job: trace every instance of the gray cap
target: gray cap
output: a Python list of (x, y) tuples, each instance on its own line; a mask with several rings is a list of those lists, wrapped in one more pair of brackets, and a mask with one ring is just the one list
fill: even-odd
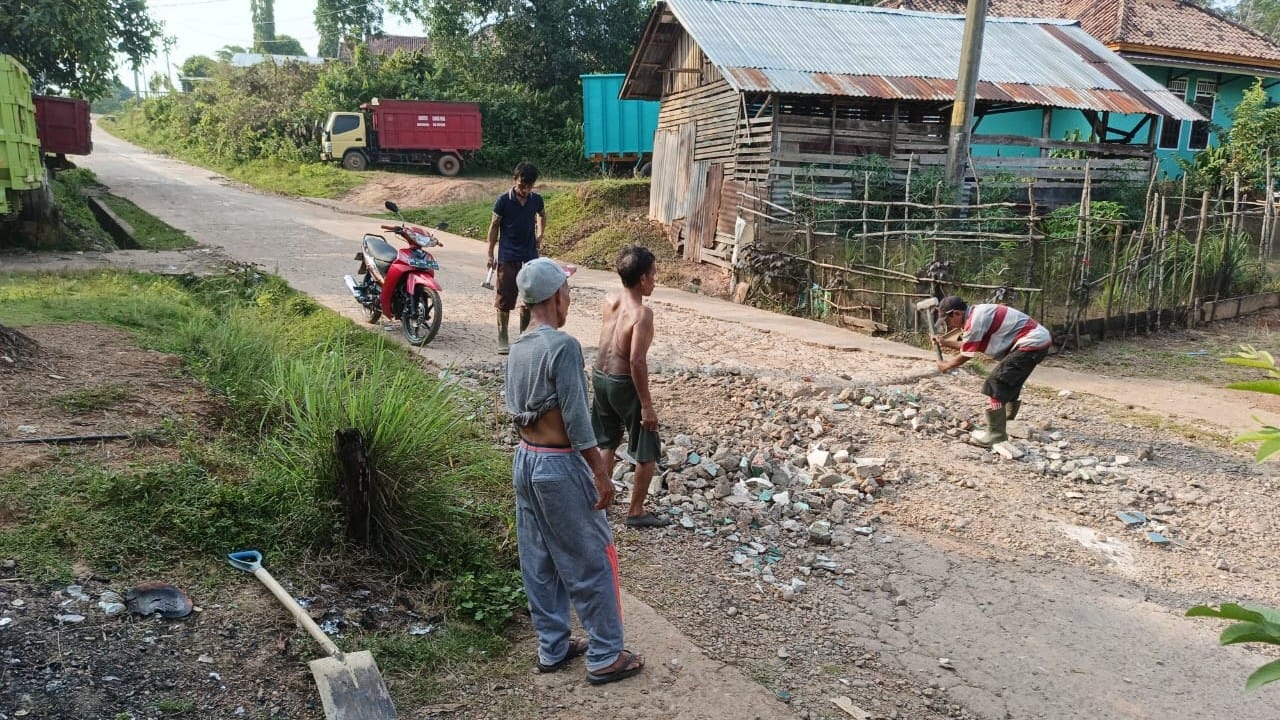
[(577, 270), (573, 265), (563, 266), (550, 258), (540, 257), (523, 264), (517, 275), (516, 282), (521, 298), (526, 305), (532, 305), (540, 303), (555, 295), (566, 282)]

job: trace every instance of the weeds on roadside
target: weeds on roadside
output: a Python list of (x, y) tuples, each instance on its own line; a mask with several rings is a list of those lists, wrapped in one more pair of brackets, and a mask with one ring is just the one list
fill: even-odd
[(277, 279), (245, 266), (210, 280), (168, 279), (128, 273), (84, 273), (74, 280), (0, 274), (0, 323), (16, 326), (67, 321), (106, 322), (132, 330), (144, 346), (184, 355), (188, 369), (228, 403), (222, 428), (169, 427), (161, 434), (178, 447), (177, 456), (121, 468), (87, 465), (69, 454), (34, 477), (17, 473), (0, 477), (0, 505), (10, 509), (15, 522), (0, 531), (0, 556), (21, 558), (37, 578), (69, 577), (72, 562), (81, 559), (134, 571), (182, 565), (220, 565), (227, 551), (255, 546), (284, 561), (341, 542), (333, 442), (335, 430), (354, 426), (364, 434), (380, 480), (375, 503), (377, 537), (371, 548), (389, 568), (417, 578), (462, 579), (457, 601), (478, 601), (486, 613), (476, 618), (475, 607), (462, 608), (463, 615), (493, 629), (490, 620), (523, 604), (514, 594), (491, 593), (511, 584), (484, 580), (504, 577), (514, 565), (514, 533), (506, 462), (468, 418), (464, 391), (425, 374), (405, 349), (318, 307)]

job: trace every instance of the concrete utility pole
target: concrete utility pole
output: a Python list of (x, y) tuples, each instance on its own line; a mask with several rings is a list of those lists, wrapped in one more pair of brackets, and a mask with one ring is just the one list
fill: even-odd
[(949, 132), (946, 177), (952, 188), (958, 193), (963, 187), (966, 164), (969, 153), (970, 135), (973, 122), (974, 109), (988, 0), (968, 0), (965, 28), (961, 48), (961, 57), (957, 80), (957, 85)]

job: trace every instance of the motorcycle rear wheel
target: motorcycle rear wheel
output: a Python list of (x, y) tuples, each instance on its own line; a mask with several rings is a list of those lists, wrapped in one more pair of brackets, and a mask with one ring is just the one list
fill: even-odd
[[(372, 324), (377, 323), (381, 316), (381, 310), (377, 304), (361, 304), (363, 315), (367, 323)], [(365, 297), (369, 297), (377, 294), (379, 290), (377, 284), (373, 279), (371, 275), (366, 273), (361, 280), (361, 289), (365, 292)]]
[(442, 315), (442, 307), (440, 295), (437, 291), (424, 287), (419, 287), (408, 306), (401, 315), (402, 328), (406, 338), (412, 345), (421, 346), (431, 341), (439, 331)]

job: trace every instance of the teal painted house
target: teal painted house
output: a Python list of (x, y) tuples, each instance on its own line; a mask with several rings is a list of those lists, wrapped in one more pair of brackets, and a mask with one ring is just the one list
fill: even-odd
[[(1182, 0), (989, 0), (988, 16), (1075, 19), (1081, 28), (1206, 116), (1212, 121), (1190, 121), (1148, 116), (1081, 112), (1057, 109), (1047, 112), (979, 103), (975, 111), (975, 157), (1035, 155), (1036, 149), (979, 142), (982, 135), (1012, 135), (1100, 142), (1124, 142), (1152, 146), (1163, 173), (1172, 178), (1182, 175), (1175, 158), (1191, 159), (1197, 151), (1217, 146), (1219, 133), (1231, 126), (1231, 113), (1255, 79), (1261, 79), (1271, 101), (1280, 104), (1280, 47), (1262, 35), (1212, 11)], [(965, 0), (889, 0), (880, 6), (964, 15), (966, 8)]]

